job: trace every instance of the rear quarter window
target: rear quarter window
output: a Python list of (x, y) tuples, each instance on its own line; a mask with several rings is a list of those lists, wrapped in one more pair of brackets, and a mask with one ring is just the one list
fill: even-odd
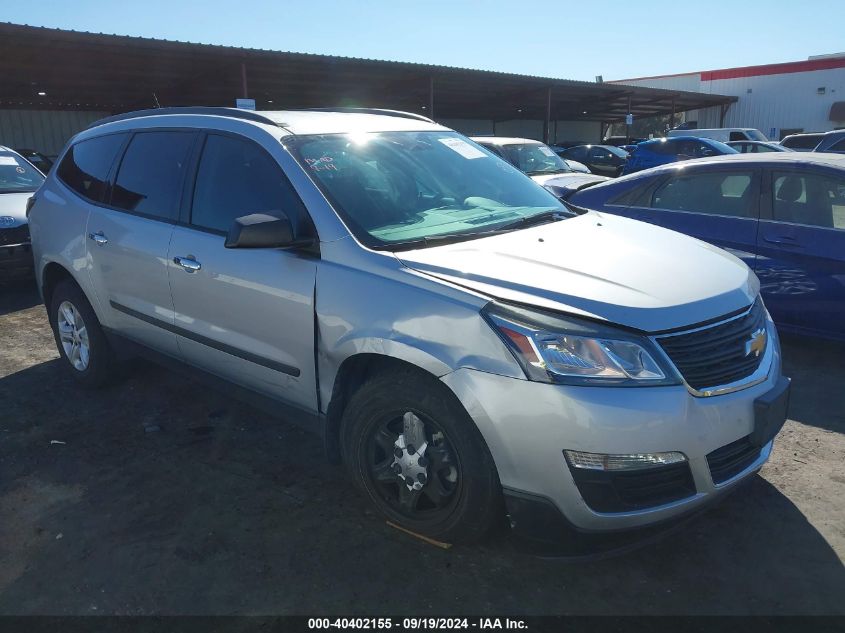
[(129, 134), (112, 134), (82, 141), (75, 144), (67, 151), (57, 170), (57, 176), (64, 184), (81, 196), (93, 202), (99, 202), (103, 200), (110, 170), (117, 155)]

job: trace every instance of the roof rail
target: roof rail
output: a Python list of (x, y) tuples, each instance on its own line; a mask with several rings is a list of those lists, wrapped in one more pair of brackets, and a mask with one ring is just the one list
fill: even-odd
[(327, 107), (325, 108), (309, 108), (303, 109), (303, 111), (322, 112), (356, 113), (389, 116), (419, 120), (431, 123), (436, 123), (431, 119), (419, 114), (389, 109), (373, 108), (343, 107)]
[(271, 125), (278, 127), (276, 122), (254, 111), (234, 108), (221, 107), (191, 106), (189, 107), (169, 107), (140, 110), (112, 116), (97, 120), (90, 124), (87, 129), (113, 122), (160, 115), (186, 115), (195, 114), (220, 116), (251, 121)]

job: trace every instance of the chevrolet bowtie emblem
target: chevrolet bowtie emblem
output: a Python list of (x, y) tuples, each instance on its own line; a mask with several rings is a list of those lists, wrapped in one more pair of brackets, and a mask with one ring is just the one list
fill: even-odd
[(767, 335), (766, 330), (761, 328), (753, 332), (749, 340), (745, 344), (745, 356), (753, 355), (758, 358), (765, 350), (767, 341)]

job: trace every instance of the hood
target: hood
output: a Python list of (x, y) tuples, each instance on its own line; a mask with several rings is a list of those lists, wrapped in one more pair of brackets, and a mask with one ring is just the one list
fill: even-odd
[(587, 173), (591, 173), (589, 168), (584, 164), (580, 162), (570, 159), (563, 159), (565, 163), (567, 163), (572, 170), (578, 172)]
[(565, 200), (575, 192), (592, 185), (609, 180), (608, 177), (587, 173), (573, 172), (571, 173), (557, 174), (537, 176), (532, 176), (532, 179), (543, 186), (557, 197)]
[(31, 192), (16, 193), (0, 193), (0, 229), (15, 227), (27, 223), (26, 212), (27, 200), (34, 194)]
[(529, 176), (537, 183), (544, 186), (548, 184), (562, 184), (584, 178), (588, 179), (591, 177), (601, 180), (605, 180), (608, 178), (601, 176), (595, 176), (587, 171), (587, 173), (572, 171), (572, 172), (541, 174), (536, 174)]
[(425, 274), (469, 288), (495, 298), (598, 319), (648, 332), (655, 332), (696, 324), (746, 307), (752, 303), (759, 290), (757, 278), (745, 264), (727, 252), (685, 235), (623, 217), (591, 212), (580, 216), (518, 231), (443, 246), (395, 253), (406, 266)]

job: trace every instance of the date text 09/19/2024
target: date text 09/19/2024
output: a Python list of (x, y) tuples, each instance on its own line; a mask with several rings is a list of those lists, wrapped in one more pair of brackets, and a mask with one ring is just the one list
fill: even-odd
[(309, 618), (308, 623), (308, 630), (332, 629), (345, 630), (433, 630), (456, 629), (469, 630), (473, 629), (482, 630), (522, 630), (527, 628), (526, 622), (520, 619), (502, 618), (445, 618), (425, 617), (421, 618), (405, 617), (400, 620), (395, 618)]

